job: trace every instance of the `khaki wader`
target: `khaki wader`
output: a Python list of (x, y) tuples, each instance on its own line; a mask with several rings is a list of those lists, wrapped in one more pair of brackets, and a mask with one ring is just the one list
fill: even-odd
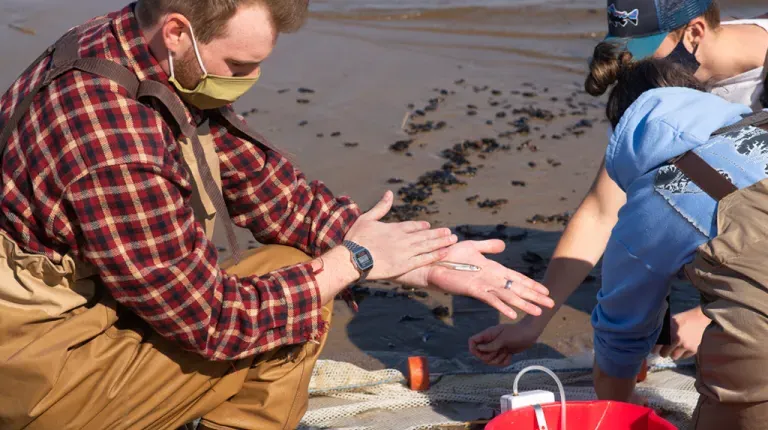
[[(307, 408), (309, 382), (313, 367), (325, 341), (282, 348), (252, 358), (229, 362), (208, 361), (159, 336), (146, 323), (115, 301), (100, 283), (94, 268), (67, 255), (60, 263), (54, 263), (45, 256), (27, 253), (0, 230), (0, 429), (175, 429), (202, 416), (201, 427), (213, 429), (291, 429), (296, 427)], [(183, 157), (190, 172), (195, 190), (192, 202), (196, 219), (203, 225), (209, 238), (222, 202), (218, 159), (212, 139), (184, 126), (181, 116), (183, 108), (166, 87), (130, 81), (132, 73), (107, 60), (87, 59), (85, 64), (72, 59), (73, 37), (71, 32), (46, 52), (53, 53), (53, 65), (47, 79), (19, 107), (26, 111), (34, 95), (57, 76), (72, 68), (112, 79), (122, 86), (133, 85), (137, 97), (147, 97), (164, 106), (185, 137), (180, 141)], [(292, 247), (266, 246), (250, 252), (236, 264), (225, 265), (228, 273), (240, 276), (261, 275), (277, 269), (307, 261), (309, 257)], [(0, 154), (21, 117), (17, 112), (0, 132)], [(241, 138), (264, 144), (262, 140), (222, 113)], [(332, 308), (331, 303), (323, 309), (323, 317), (330, 322)], [(209, 179), (216, 181), (218, 196), (212, 195)]]
[[(690, 152), (672, 162), (703, 190), (718, 201), (717, 220), (718, 236), (699, 248), (693, 261), (684, 268), (688, 278), (701, 294), (703, 312), (713, 321), (704, 332), (697, 356), (697, 387), (701, 398), (693, 417), (696, 430), (768, 430), (768, 304), (768, 179), (739, 190), (723, 176), (694, 153)], [(760, 113), (716, 134), (721, 134), (748, 125), (763, 126), (768, 120), (768, 115)]]

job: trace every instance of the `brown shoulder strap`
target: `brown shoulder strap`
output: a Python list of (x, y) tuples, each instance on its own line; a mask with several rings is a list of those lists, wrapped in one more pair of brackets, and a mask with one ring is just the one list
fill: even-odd
[(13, 132), (17, 127), (22, 118), (28, 111), (39, 92), (49, 85), (58, 77), (72, 70), (76, 69), (112, 80), (124, 88), (133, 96), (137, 93), (139, 82), (137, 77), (130, 71), (118, 64), (105, 59), (87, 58), (78, 58), (78, 36), (77, 29), (73, 29), (51, 46), (27, 69), (27, 73), (36, 65), (46, 57), (50, 55), (51, 59), (48, 70), (42, 80), (17, 105), (12, 116), (3, 125), (0, 135), (0, 158), (4, 153), (8, 142)]
[(738, 188), (693, 151), (688, 152), (673, 160), (672, 163), (705, 192), (718, 202), (733, 192)]
[(253, 130), (246, 123), (240, 119), (232, 109), (225, 107), (218, 110), (220, 117), (223, 118), (225, 122), (229, 124), (234, 131), (242, 135), (240, 137), (257, 142), (272, 150), (277, 152), (276, 148), (267, 138)]
[[(136, 100), (151, 98), (157, 101), (165, 111), (161, 113), (168, 120), (186, 137), (191, 140), (195, 156), (201, 160), (205, 159), (204, 150), (197, 135), (196, 129), (187, 119), (184, 107), (165, 84), (155, 81), (140, 81), (130, 70), (110, 60), (97, 58), (80, 58), (78, 51), (78, 36), (77, 29), (72, 29), (43, 54), (36, 63), (52, 53), (52, 59), (45, 77), (19, 104), (0, 132), (0, 158), (2, 158), (11, 135), (29, 109), (36, 95), (58, 77), (72, 70), (77, 70), (99, 76), (112, 81), (124, 88)], [(198, 163), (205, 189), (211, 198), (216, 210), (223, 215), (229, 213), (222, 192), (217, 185), (207, 163)], [(228, 215), (224, 223), (229, 244), (235, 261), (239, 262), (242, 256), (231, 219)]]
[[(167, 113), (184, 136), (191, 141), (194, 155), (197, 159), (202, 161), (206, 159), (204, 150), (198, 136), (197, 130), (187, 119), (184, 107), (166, 85), (156, 81), (147, 80), (140, 83), (137, 95), (137, 100), (143, 100), (149, 98), (156, 100)], [(209, 166), (206, 162), (198, 162), (198, 167), (205, 191), (210, 197), (217, 212), (227, 216), (224, 222), (227, 239), (235, 262), (239, 262), (243, 257), (222, 191), (217, 185)]]
[[(706, 162), (697, 154), (693, 150), (686, 153), (670, 161), (673, 164), (705, 192), (717, 201), (720, 201), (728, 195), (737, 190), (737, 187)], [(749, 126), (761, 128), (768, 131), (768, 111), (761, 111), (750, 115), (746, 116), (740, 121), (728, 126), (719, 129), (713, 132), (712, 136), (716, 136), (740, 130)]]
[(740, 121), (717, 130), (711, 135), (716, 136), (739, 130), (749, 126), (752, 126), (764, 129), (764, 130), (768, 128), (768, 111), (759, 111), (745, 117)]

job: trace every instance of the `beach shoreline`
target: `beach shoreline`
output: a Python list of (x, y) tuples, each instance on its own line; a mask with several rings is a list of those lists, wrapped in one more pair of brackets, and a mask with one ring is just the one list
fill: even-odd
[[(509, 248), (495, 259), (540, 280), (570, 211), (575, 210), (595, 176), (608, 140), (602, 101), (588, 96), (581, 89), (592, 45), (599, 40), (604, 17), (597, 6), (556, 9), (522, 5), (515, 13), (463, 9), (459, 20), (455, 10), (420, 11), (417, 17), (394, 19), (366, 19), (363, 12), (315, 12), (305, 29), (294, 35), (281, 36), (275, 53), (265, 64), (258, 86), (235, 105), (252, 127), (272, 140), (311, 179), (322, 179), (335, 193), (351, 195), (364, 209), (372, 206), (387, 189), (424, 189), (421, 179), (430, 172), (445, 172), (445, 163), (455, 163), (449, 174), (428, 180), (430, 194), (417, 216), (438, 225), (463, 228), (464, 238), (503, 234)], [(468, 337), (488, 326), (505, 320), (483, 304), (434, 292), (418, 296), (395, 285), (372, 284), (357, 315), (338, 302), (324, 358), (349, 361), (371, 370), (396, 365), (392, 358), (411, 353), (471, 361), (466, 346)], [(6, 21), (0, 22), (3, 58), (16, 59), (0, 63), (0, 87), (7, 88), (24, 68), (63, 32), (96, 14), (120, 8), (124, 2), (89, 0), (65, 7), (38, 0), (19, 12), (14, 4), (0, 2)], [(538, 345), (518, 358), (555, 357), (576, 354), (591, 348), (590, 313), (600, 281), (597, 270), (548, 326)], [(432, 310), (445, 305), (451, 317), (436, 318)], [(392, 151), (391, 145), (409, 140), (406, 150)], [(454, 157), (457, 143), (468, 165)], [(7, 27), (17, 22), (35, 34)], [(216, 233), (219, 246), (226, 244), (220, 227)], [(249, 233), (242, 231), (241, 244), (253, 239)], [(462, 183), (438, 183), (450, 176)], [(399, 206), (408, 192), (399, 195)]]

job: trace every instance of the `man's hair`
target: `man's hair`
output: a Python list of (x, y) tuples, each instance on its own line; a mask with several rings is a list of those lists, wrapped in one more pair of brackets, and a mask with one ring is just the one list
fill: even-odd
[(178, 13), (184, 15), (190, 22), (193, 27), (196, 36), (201, 43), (208, 43), (214, 39), (224, 35), (229, 21), (235, 14), (239, 7), (260, 4), (265, 6), (269, 11), (273, 25), (278, 33), (287, 33), (294, 32), (302, 27), (307, 18), (309, 0), (138, 0), (138, 17), (143, 25), (155, 25), (162, 16), (171, 13)]
[[(710, 5), (700, 17), (704, 19), (705, 23), (712, 29), (718, 29), (721, 24), (721, 12), (718, 0), (712, 0)], [(686, 24), (673, 31), (679, 36), (686, 30), (689, 24), (687, 22)]]
[(709, 26), (710, 28), (715, 29), (719, 27), (721, 23), (721, 13), (719, 4), (717, 0), (712, 0), (712, 2), (706, 10), (702, 16), (705, 21)]

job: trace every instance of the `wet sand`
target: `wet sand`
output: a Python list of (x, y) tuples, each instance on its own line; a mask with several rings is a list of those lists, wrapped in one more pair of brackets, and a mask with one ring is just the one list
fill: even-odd
[[(391, 15), (318, 13), (299, 34), (282, 36), (273, 57), (266, 61), (258, 87), (235, 105), (238, 111), (246, 114), (249, 123), (287, 153), (310, 179), (322, 179), (335, 193), (351, 195), (364, 209), (371, 206), (388, 188), (397, 191), (419, 181), (423, 174), (441, 170), (447, 161), (444, 151), (464, 142), (460, 154), (471, 164), (454, 163), (449, 182), (460, 181), (461, 185), (435, 186), (432, 180), (410, 188), (431, 193), (418, 217), (442, 226), (459, 227), (469, 237), (494, 233), (507, 236), (508, 249), (497, 260), (539, 280), (563, 228), (562, 215), (575, 209), (588, 188), (599, 165), (607, 141), (601, 101), (582, 93), (581, 84), (592, 45), (601, 38), (603, 18), (598, 5), (561, 11), (529, 7), (503, 12), (466, 10), (462, 13), (439, 11), (396, 19)], [(420, 297), (395, 285), (371, 284), (357, 315), (338, 302), (324, 358), (350, 361), (371, 369), (399, 365), (403, 355), (417, 353), (467, 362), (467, 337), (501, 320), (497, 312), (480, 303), (431, 291)], [(40, 6), (40, 0), (21, 12), (0, 1), (4, 21), (0, 21), (1, 54), (0, 85), (4, 90), (37, 54), (68, 28), (93, 15), (119, 8), (123, 2), (86, 0), (75, 6)], [(538, 345), (523, 357), (571, 355), (592, 347), (589, 315), (600, 280), (596, 272), (551, 322)], [(34, 36), (7, 27), (13, 21), (36, 31)], [(404, 152), (389, 149), (395, 142), (413, 140)], [(450, 317), (436, 318), (432, 309), (446, 305)], [(555, 215), (553, 222), (528, 222), (538, 214), (541, 220)], [(241, 244), (252, 239), (247, 232), (242, 232)], [(432, 130), (409, 135), (405, 130)], [(488, 199), (492, 208), (478, 207)], [(220, 228), (218, 243), (226, 243)]]
[[(323, 179), (335, 192), (348, 194), (367, 209), (389, 188), (396, 192), (417, 182), (423, 174), (440, 170), (447, 161), (442, 152), (466, 141), (478, 142), (482, 150), (468, 149), (466, 158), (477, 171), (471, 176), (459, 174), (439, 180), (459, 180), (466, 185), (435, 186), (424, 210), (416, 218), (451, 227), (471, 225), (481, 232), (495, 231), (498, 224), (507, 224), (508, 249), (498, 260), (540, 279), (547, 262), (532, 263), (522, 260), (527, 250), (548, 259), (564, 226), (560, 223), (532, 224), (526, 221), (538, 214), (548, 217), (574, 210), (590, 185), (606, 143), (606, 125), (602, 121), (602, 103), (581, 92), (580, 80), (587, 63), (576, 55), (553, 61), (504, 51), (511, 42), (507, 37), (434, 31), (405, 31), (403, 22), (396, 23), (396, 31), (380, 20), (369, 25), (317, 18), (300, 35), (284, 37), (263, 75), (262, 88), (242, 101), (237, 110), (249, 112), (248, 121), (291, 154), (308, 177)], [(400, 367), (405, 354), (424, 354), (468, 363), (467, 338), (477, 331), (501, 321), (498, 313), (475, 301), (430, 291), (428, 297), (402, 297), (403, 290), (394, 285), (372, 285), (357, 315), (338, 302), (324, 358), (355, 362), (367, 368)], [(537, 347), (525, 356), (557, 356), (581, 352), (591, 347), (589, 315), (599, 283), (596, 277), (557, 316)], [(438, 319), (431, 312), (436, 306), (447, 306), (452, 317)], [(404, 118), (409, 118), (404, 130), (429, 128), (433, 130), (410, 135), (403, 131)], [(479, 208), (487, 200), (508, 201), (494, 208)], [(413, 141), (399, 153), (389, 147), (401, 141)], [(313, 89), (313, 94), (298, 93), (299, 87)], [(496, 145), (507, 148), (484, 153)], [(453, 170), (469, 171), (464, 163)], [(532, 107), (534, 112), (518, 112)]]

